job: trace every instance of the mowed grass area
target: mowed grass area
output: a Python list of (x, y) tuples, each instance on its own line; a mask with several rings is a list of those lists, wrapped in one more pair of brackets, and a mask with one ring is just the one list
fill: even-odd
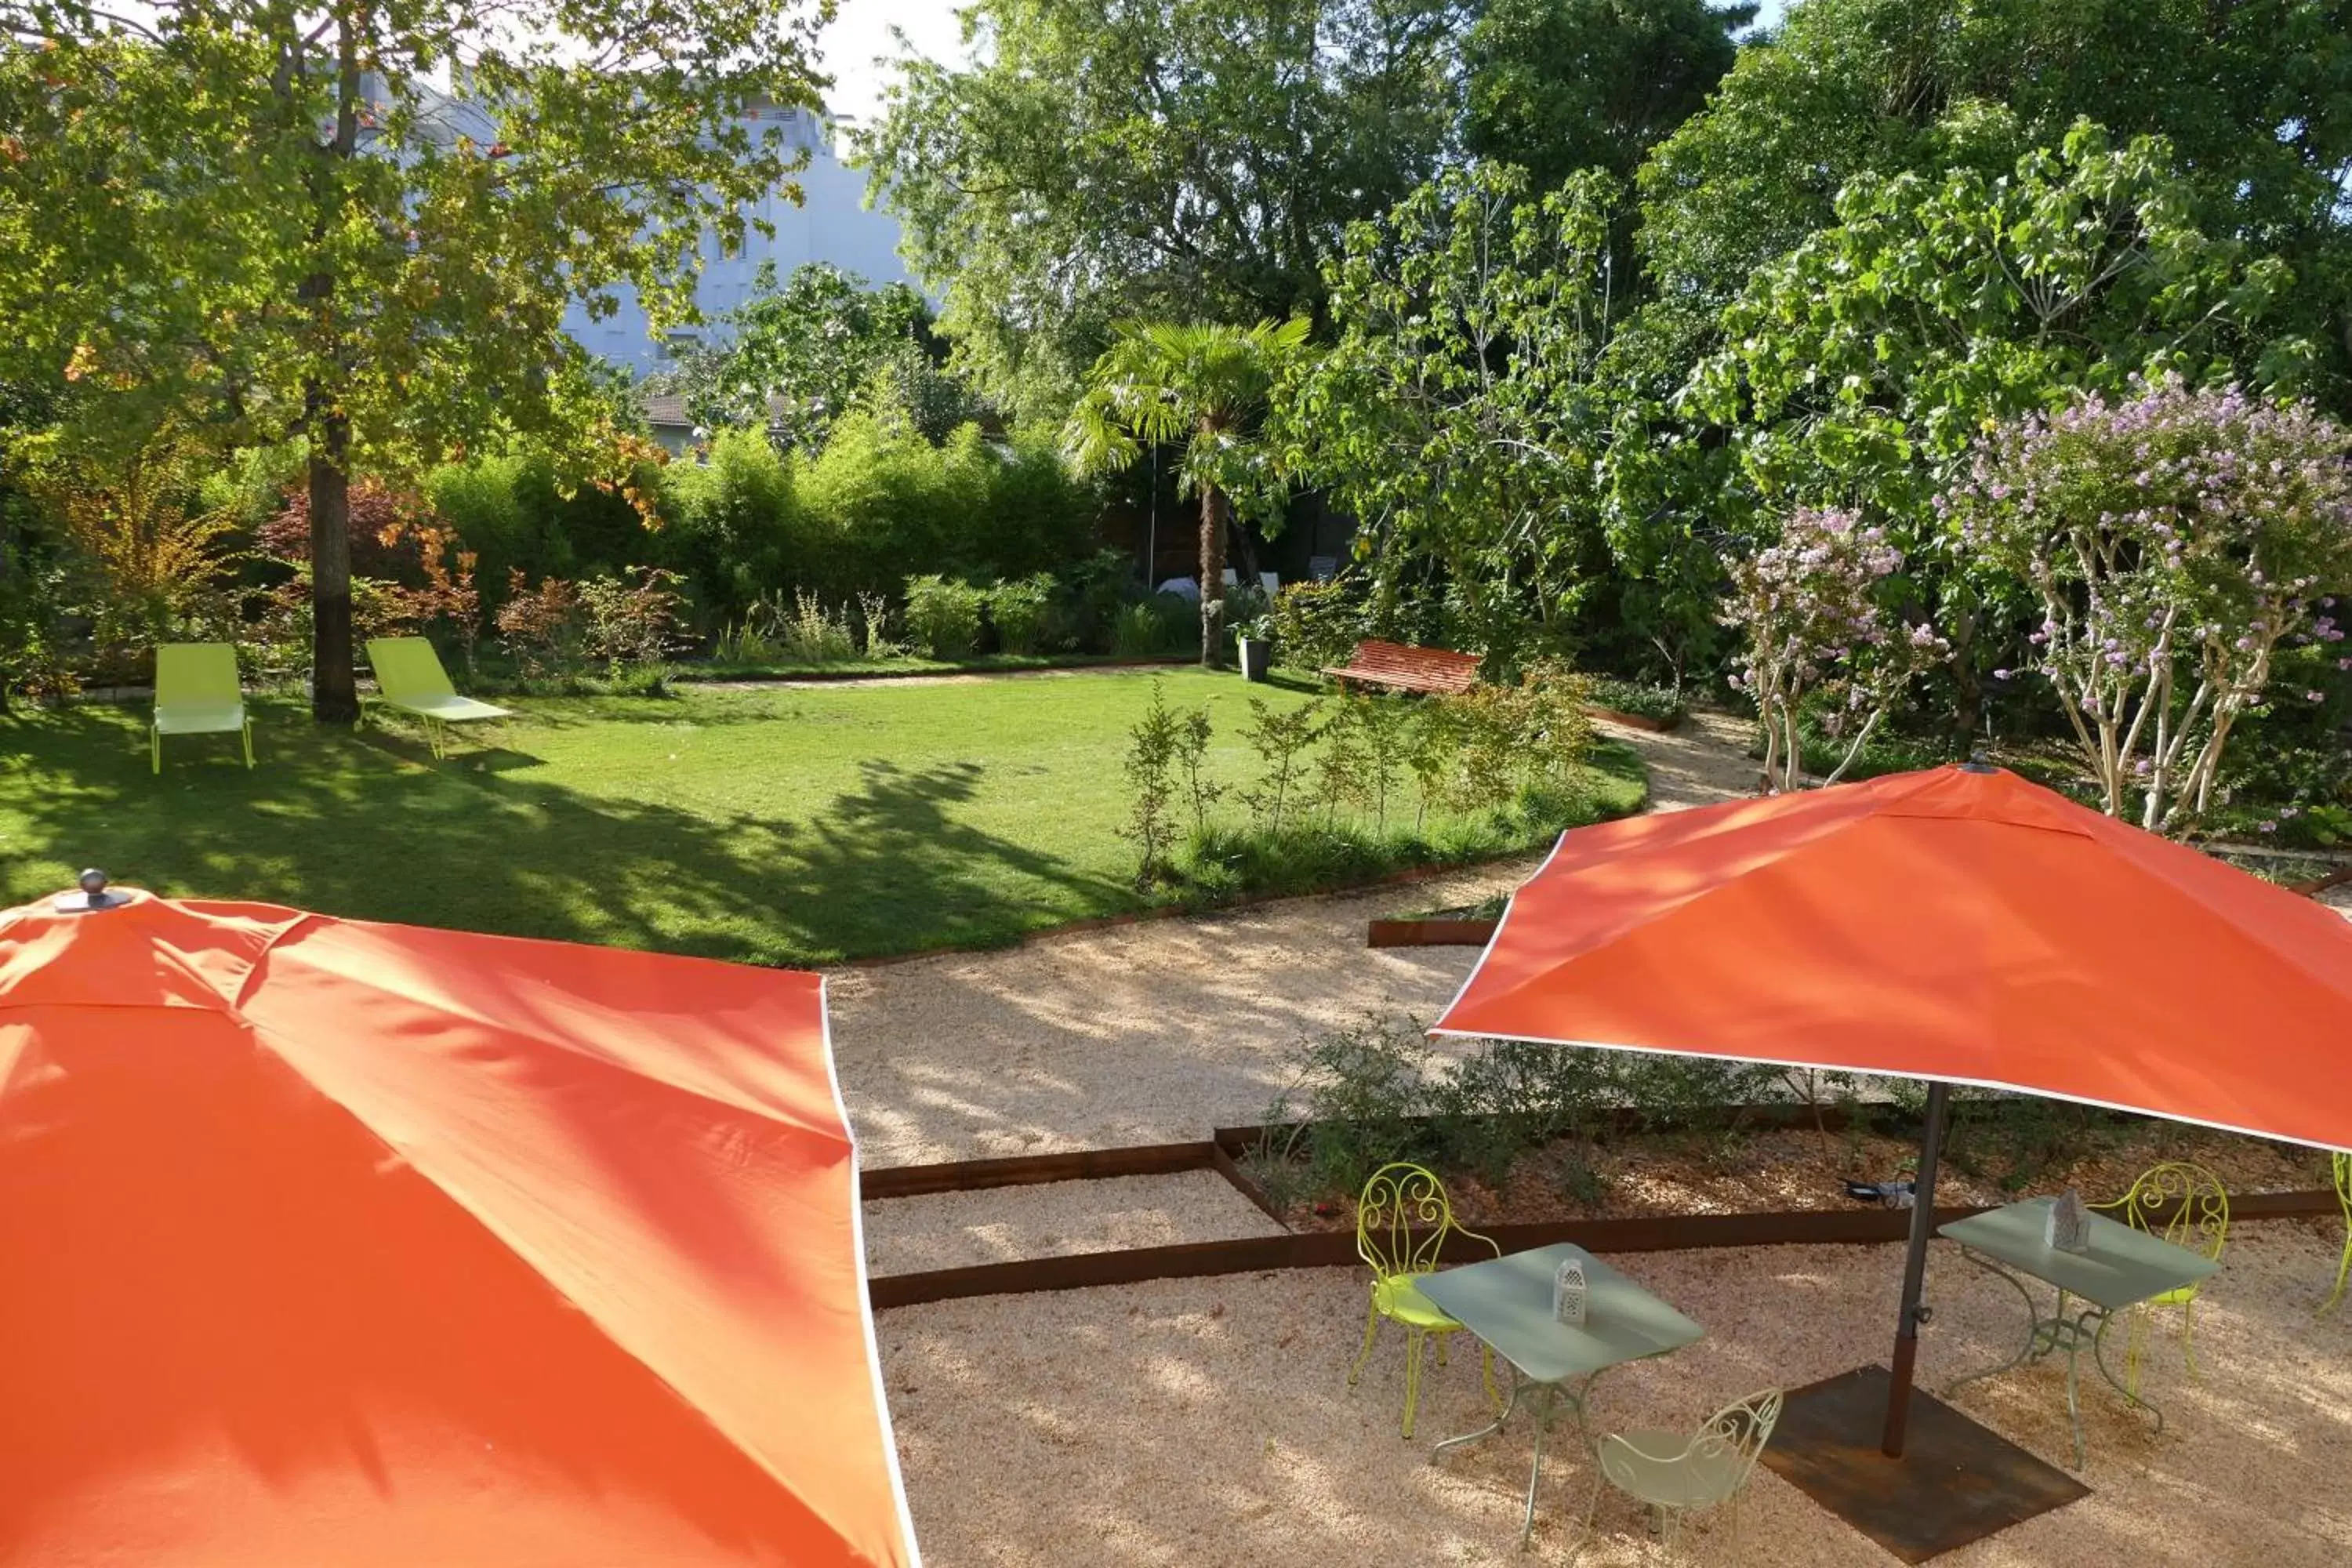
[[(167, 737), (163, 774), (149, 773), (143, 706), (83, 705), (0, 719), (0, 904), (50, 895), (87, 865), (165, 895), (277, 901), (346, 916), (654, 948), (752, 962), (795, 964), (955, 945), (1000, 943), (1070, 921), (1139, 909), (1133, 847), (1116, 834), (1129, 808), (1120, 761), (1157, 678), (1173, 704), (1209, 706), (1217, 723), (1216, 770), (1237, 782), (1252, 771), (1240, 733), (1249, 696), (1292, 706), (1312, 694), (1192, 671), (1118, 671), (953, 683), (888, 682), (824, 689), (682, 689), (677, 697), (518, 700), (519, 719), (462, 735), (437, 763), (415, 730), (320, 728), (296, 702), (264, 700), (256, 705), (257, 769), (243, 769), (231, 736)], [(1621, 752), (1603, 759), (1597, 784), (1613, 810), (1631, 809), (1643, 792), (1640, 762)]]

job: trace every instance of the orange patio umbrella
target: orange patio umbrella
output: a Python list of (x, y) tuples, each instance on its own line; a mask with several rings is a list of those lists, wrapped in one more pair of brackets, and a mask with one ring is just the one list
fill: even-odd
[(1948, 1084), (1956, 1082), (2023, 1091), (2326, 1147), (2352, 1146), (2352, 924), (2323, 907), (2187, 847), (2090, 811), (2002, 770), (1972, 764), (1597, 826), (1569, 833), (1512, 903), (1477, 967), (1436, 1026), (1439, 1032), (1731, 1058), (1912, 1078), (1931, 1082), (1885, 1449), (1898, 1455)]
[(832, 1073), (819, 977), (688, 959), (338, 920), (259, 904), (165, 901), (132, 892), (83, 913), (37, 904), (0, 915), (0, 1562), (200, 1568), (573, 1568), (915, 1564), (865, 1296), (854, 1150)]

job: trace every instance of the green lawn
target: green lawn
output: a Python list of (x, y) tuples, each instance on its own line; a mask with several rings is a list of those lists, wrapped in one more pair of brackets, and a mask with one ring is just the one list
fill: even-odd
[[(161, 893), (284, 902), (343, 915), (656, 948), (758, 962), (802, 963), (956, 944), (998, 942), (1072, 920), (1136, 909), (1132, 848), (1113, 833), (1127, 806), (1119, 763), (1154, 673), (1112, 672), (962, 684), (883, 683), (835, 689), (686, 689), (678, 697), (521, 700), (522, 716), (435, 761), (413, 731), (320, 730), (293, 703), (266, 700), (257, 706), (257, 771), (239, 766), (231, 736), (169, 738), (161, 778), (148, 773), (144, 708), (94, 705), (0, 719), (0, 904), (20, 903), (63, 888), (87, 864)], [(1158, 674), (1172, 704), (1209, 704), (1218, 721), (1217, 766), (1231, 777), (1248, 771), (1238, 732), (1249, 694), (1294, 704), (1306, 694), (1179, 669)], [(1640, 798), (1640, 764), (1622, 752), (1604, 759), (1603, 793), (1619, 811)]]

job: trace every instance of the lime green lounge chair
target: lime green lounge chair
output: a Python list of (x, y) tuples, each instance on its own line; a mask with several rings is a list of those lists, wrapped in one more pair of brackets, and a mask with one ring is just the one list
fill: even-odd
[(251, 723), (242, 698), (235, 649), (230, 644), (164, 644), (156, 648), (154, 711), (151, 726), (151, 771), (161, 774), (161, 737), (165, 734), (234, 732), (240, 734), (247, 767), (254, 766)]
[(446, 724), (510, 718), (510, 710), (457, 694), (432, 646), (421, 637), (369, 639), (366, 646), (379, 689), (378, 701), (423, 720), (432, 751), (436, 759), (444, 754)]

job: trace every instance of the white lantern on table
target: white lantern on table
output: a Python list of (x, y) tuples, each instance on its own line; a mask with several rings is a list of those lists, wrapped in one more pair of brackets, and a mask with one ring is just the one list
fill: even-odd
[(1559, 1265), (1555, 1274), (1553, 1313), (1556, 1321), (1567, 1326), (1580, 1328), (1586, 1323), (1588, 1309), (1588, 1284), (1582, 1261), (1570, 1257)]

